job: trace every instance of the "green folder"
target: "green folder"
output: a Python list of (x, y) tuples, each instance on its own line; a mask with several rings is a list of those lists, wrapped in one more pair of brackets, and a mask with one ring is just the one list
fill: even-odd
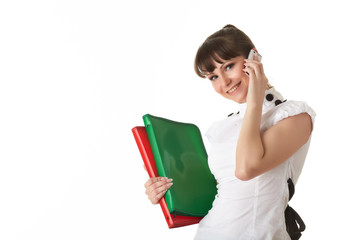
[(165, 195), (166, 202), (170, 213), (185, 216), (205, 216), (212, 206), (213, 201), (217, 192), (216, 185), (216, 181), (208, 166), (206, 149), (205, 149), (200, 131), (195, 124), (177, 122), (147, 114), (143, 116), (144, 123), (159, 175), (165, 177), (172, 178), (174, 184), (170, 188)]

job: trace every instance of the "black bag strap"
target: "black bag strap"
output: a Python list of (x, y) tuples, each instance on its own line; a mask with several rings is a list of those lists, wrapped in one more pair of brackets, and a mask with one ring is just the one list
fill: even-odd
[[(289, 235), (292, 240), (297, 240), (302, 236), (301, 232), (303, 232), (306, 228), (305, 224), (299, 215), (293, 208), (288, 205), (287, 204), (287, 208), (285, 210), (285, 215), (286, 229)], [(289, 178), (287, 182), (288, 182), (289, 194), (289, 202), (293, 196), (295, 192), (295, 188), (291, 178)]]

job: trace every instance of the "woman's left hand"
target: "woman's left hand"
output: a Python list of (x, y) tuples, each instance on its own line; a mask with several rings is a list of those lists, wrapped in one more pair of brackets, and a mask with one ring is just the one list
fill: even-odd
[(248, 73), (249, 77), (249, 84), (246, 102), (247, 102), (248, 107), (250, 105), (258, 105), (262, 106), (264, 99), (265, 91), (267, 88), (268, 80), (264, 72), (263, 65), (258, 59), (256, 55), (255, 54), (254, 59), (255, 60), (245, 59), (244, 62), (245, 68), (242, 70), (247, 73)]

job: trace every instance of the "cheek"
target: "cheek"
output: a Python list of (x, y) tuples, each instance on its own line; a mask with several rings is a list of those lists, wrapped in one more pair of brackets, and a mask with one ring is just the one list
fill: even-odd
[(240, 71), (242, 78), (248, 78), (247, 74), (242, 70), (246, 67), (243, 66)]
[(249, 84), (249, 78), (242, 70), (241, 80), (244, 85), (248, 86)]
[(220, 84), (215, 83), (217, 82), (212, 82), (212, 85), (214, 89), (217, 93), (221, 93), (221, 89), (219, 85)]
[(243, 72), (243, 67), (240, 68), (240, 67), (236, 69), (233, 70), (235, 70), (232, 75), (234, 75), (231, 77), (235, 78), (239, 79), (239, 78), (243, 81), (248, 78), (248, 77), (244, 71)]

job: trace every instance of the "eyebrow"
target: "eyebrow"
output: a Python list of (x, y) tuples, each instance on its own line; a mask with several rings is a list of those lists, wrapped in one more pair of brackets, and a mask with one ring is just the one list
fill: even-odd
[[(224, 66), (224, 64), (225, 66), (227, 62), (223, 62), (218, 69), (222, 69)], [(216, 68), (217, 67), (213, 68), (216, 69)]]
[[(227, 62), (226, 60), (225, 62), (221, 63), (220, 67), (218, 68), (221, 69), (222, 69), (225, 64), (226, 66)], [(216, 69), (216, 67), (213, 68)]]

